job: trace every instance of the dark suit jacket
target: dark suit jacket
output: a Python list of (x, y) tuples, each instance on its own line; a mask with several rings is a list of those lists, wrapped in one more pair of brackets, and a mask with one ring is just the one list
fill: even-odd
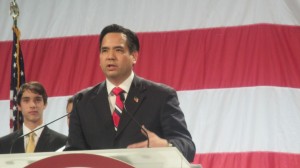
[[(46, 152), (55, 151), (66, 144), (67, 138), (65, 135), (61, 134), (50, 129), (46, 126), (43, 130), (36, 146), (35, 151), (36, 152)], [(23, 128), (19, 130), (14, 132), (1, 138), (0, 139), (0, 154), (5, 154), (10, 153), (11, 149), (13, 151), (11, 153), (25, 153), (24, 140), (24, 138), (16, 139), (20, 136), (23, 135)], [(13, 145), (12, 149), (11, 148), (12, 144)]]
[(77, 94), (77, 100), (75, 96), (73, 112), (71, 113), (68, 142), (67, 143), (66, 150), (104, 149), (125, 148), (129, 145), (138, 142), (146, 140), (146, 138), (141, 132), (140, 126), (132, 120), (132, 118), (127, 114), (130, 113), (141, 125), (145, 125), (147, 129), (155, 133), (160, 137), (166, 139), (181, 151), (184, 156), (190, 161), (193, 160), (195, 152), (195, 147), (190, 134), (187, 128), (183, 113), (180, 108), (178, 98), (175, 90), (165, 85), (152, 82), (139, 77), (135, 76), (131, 85), (125, 104), (127, 111), (123, 111), (118, 128), (117, 133), (114, 129), (113, 122), (108, 100), (108, 95), (106, 86), (106, 82), (101, 83), (91, 88), (84, 90)]

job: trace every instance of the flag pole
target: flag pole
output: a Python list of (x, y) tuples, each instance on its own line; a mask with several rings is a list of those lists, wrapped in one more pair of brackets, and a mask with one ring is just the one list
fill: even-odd
[(17, 19), (20, 13), (19, 14), (19, 9), (17, 4), (16, 1), (17, 0), (13, 0), (10, 4), (10, 15), (11, 15), (13, 19), (13, 23), (14, 27), (17, 27)]

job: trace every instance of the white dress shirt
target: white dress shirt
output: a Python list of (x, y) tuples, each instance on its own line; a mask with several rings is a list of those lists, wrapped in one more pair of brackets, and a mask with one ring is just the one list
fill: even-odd
[[(33, 130), (30, 130), (23, 122), (23, 135), (28, 134), (27, 136), (24, 136), (24, 148), (25, 150), (28, 143), (29, 139), (29, 134), (27, 133), (29, 133)], [(42, 128), (36, 131), (33, 132), (37, 135), (35, 136), (34, 137), (35, 146), (36, 146), (39, 139), (44, 128)], [(42, 124), (35, 128), (36, 129), (42, 126), (43, 126), (43, 122)]]
[(111, 112), (112, 115), (115, 107), (116, 96), (113, 94), (112, 90), (116, 87), (119, 87), (123, 89), (124, 91), (124, 96), (126, 101), (127, 95), (128, 93), (132, 82), (134, 77), (134, 75), (133, 71), (132, 71), (130, 76), (123, 82), (118, 86), (113, 85), (107, 78), (106, 81), (108, 96), (109, 104)]

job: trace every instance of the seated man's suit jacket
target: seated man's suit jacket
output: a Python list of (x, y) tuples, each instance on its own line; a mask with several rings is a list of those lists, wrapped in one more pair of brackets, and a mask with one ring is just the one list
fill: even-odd
[[(48, 152), (55, 151), (66, 144), (67, 138), (66, 136), (55, 131), (50, 129), (46, 126), (44, 128), (38, 141), (34, 152)], [(20, 136), (23, 135), (23, 128), (19, 130), (14, 132), (1, 138), (0, 139), (0, 154), (5, 154), (10, 153), (10, 149), (12, 153), (25, 153), (24, 140), (24, 138), (22, 138), (16, 139)]]
[[(195, 147), (190, 134), (187, 128), (183, 113), (180, 108), (178, 98), (175, 90), (165, 85), (152, 82), (139, 77), (135, 76), (132, 83), (128, 94), (125, 103), (126, 110), (123, 110), (118, 128), (118, 131), (115, 131), (111, 112), (108, 100), (108, 95), (105, 81), (95, 86), (79, 92), (75, 98), (73, 112), (72, 110), (70, 121), (69, 136), (68, 141), (66, 146), (66, 150), (108, 149), (121, 148), (125, 148), (131, 144), (146, 140), (146, 138), (141, 132), (141, 125), (143, 125), (149, 130), (155, 133), (160, 137), (166, 139), (181, 151), (181, 152), (189, 161), (193, 160), (195, 152)], [(135, 122), (132, 119), (128, 113), (130, 113), (140, 125)]]

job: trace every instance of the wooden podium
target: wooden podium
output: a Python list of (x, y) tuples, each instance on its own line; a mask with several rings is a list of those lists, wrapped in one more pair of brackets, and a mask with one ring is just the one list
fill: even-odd
[[(130, 166), (128, 167), (143, 168), (191, 168), (189, 163), (178, 150), (177, 148), (173, 147), (167, 147), (165, 148), (147, 148), (125, 149), (99, 150), (70, 151), (62, 152), (48, 152), (34, 153), (26, 154), (28, 153), (16, 154), (0, 154), (0, 167), (10, 168), (23, 167), (29, 166), (29, 168), (33, 165), (37, 165), (42, 163), (44, 165), (49, 165), (49, 167), (57, 167), (57, 165), (61, 165), (61, 167), (74, 167), (78, 166), (82, 167), (87, 166), (91, 167), (108, 167), (107, 162), (116, 162), (125, 163), (123, 167)], [(74, 163), (69, 165), (71, 166), (67, 166), (67, 163)], [(87, 163), (93, 163), (93, 166)]]

